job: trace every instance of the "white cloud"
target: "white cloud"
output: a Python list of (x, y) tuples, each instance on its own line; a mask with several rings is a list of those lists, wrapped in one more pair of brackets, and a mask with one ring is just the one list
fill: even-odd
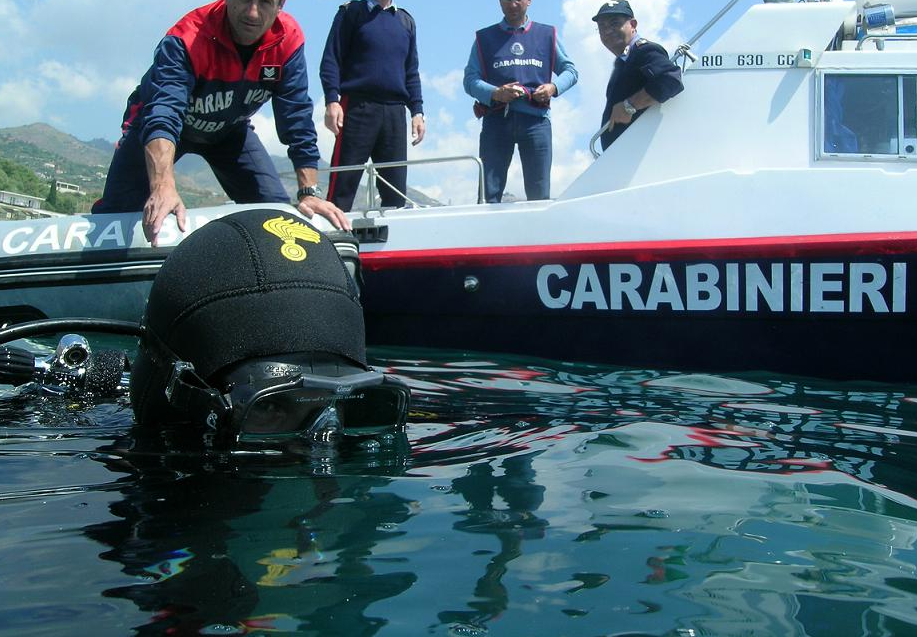
[(322, 159), (330, 163), (336, 139), (334, 135), (324, 126), (324, 106), (320, 109), (317, 109), (313, 118), (318, 136), (318, 141), (319, 151)]
[(21, 34), (25, 31), (25, 25), (20, 15), (18, 6), (14, 0), (0, 0), (0, 25), (2, 25), (4, 35), (0, 39), (0, 59), (11, 60), (18, 57), (16, 47), (10, 45), (16, 42), (21, 38)]
[(455, 117), (451, 112), (444, 108), (440, 108), (436, 115), (436, 119), (441, 125), (445, 127), (450, 128), (454, 125), (455, 121)]
[(41, 85), (32, 80), (15, 80), (0, 84), (0, 127), (18, 126), (41, 121), (46, 101), (45, 93)]
[(125, 106), (128, 98), (135, 89), (139, 83), (139, 77), (127, 76), (121, 76), (105, 79), (102, 83), (100, 94), (110, 103), (121, 107)]
[[(478, 137), (480, 129), (480, 123), (473, 118), (461, 119), (457, 128), (454, 115), (443, 109), (436, 114), (427, 117), (427, 131), (424, 141), (417, 146), (409, 146), (408, 158), (412, 160), (451, 157), (478, 156)], [(409, 184), (425, 193), (439, 193), (434, 197), (440, 201), (458, 204), (476, 202), (477, 196), (478, 170), (474, 162), (464, 161), (416, 166), (409, 168)]]
[(96, 0), (46, 0), (42, 2), (29, 2), (23, 17), (31, 27), (28, 42), (41, 57), (56, 57), (60, 59), (77, 59), (88, 66), (97, 69), (100, 76), (119, 74), (136, 75), (137, 81), (152, 60), (152, 50), (165, 33), (181, 16), (202, 3), (195, 0), (158, 0), (151, 2)]
[(269, 110), (268, 113), (261, 112), (257, 113), (251, 118), (251, 122), (258, 136), (265, 147), (269, 154), (283, 157), (286, 156), (286, 147), (279, 140), (276, 131), (275, 120)]
[(98, 136), (99, 122), (105, 117), (106, 138), (117, 138), (123, 105), (150, 62), (153, 47), (179, 16), (196, 6), (196, 0), (158, 0), (154, 3), (114, 2), (107, 0), (46, 0), (40, 1), (0, 0), (0, 22), (3, 26), (3, 36), (0, 40), (0, 77), (4, 83), (0, 89), (0, 124), (7, 125), (46, 121), (74, 134), (91, 131), (86, 137)]
[[(70, 133), (82, 121), (92, 118), (103, 106), (101, 102), (120, 108), (126, 103), (126, 98), (135, 87), (136, 81), (130, 78), (120, 77), (104, 79), (93, 69), (70, 66), (55, 60), (47, 60), (36, 64), (34, 72), (25, 77), (14, 78), (0, 85), (0, 127), (21, 125), (36, 122), (46, 122)], [(120, 122), (112, 120), (108, 137), (117, 138)]]
[[(267, 151), (272, 155), (283, 157), (287, 157), (287, 147), (280, 142), (276, 130), (276, 123), (269, 103), (257, 113), (251, 117), (251, 123)], [(313, 115), (313, 120), (318, 136), (318, 145), (321, 158), (326, 161), (330, 161), (335, 139), (333, 135), (324, 126), (324, 106), (316, 103)]]
[(15, 0), (0, 0), (0, 20), (4, 26), (4, 29), (16, 33), (24, 31), (24, 22), (20, 14), (20, 11)]
[(52, 60), (39, 64), (39, 72), (42, 77), (53, 85), (50, 89), (60, 91), (72, 98), (81, 99), (87, 99), (95, 96), (98, 91), (99, 82), (97, 78), (92, 78), (84, 72), (65, 65), (57, 61)]
[(460, 69), (455, 69), (441, 75), (427, 77), (426, 75), (422, 74), (422, 83), (424, 87), (429, 87), (450, 101), (455, 101), (460, 95), (465, 96), (463, 85), (464, 70)]

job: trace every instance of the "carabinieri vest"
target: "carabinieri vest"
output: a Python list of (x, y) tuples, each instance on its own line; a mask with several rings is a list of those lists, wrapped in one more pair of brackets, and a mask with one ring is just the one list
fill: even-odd
[(534, 91), (542, 84), (551, 82), (555, 65), (556, 29), (552, 26), (530, 21), (528, 28), (511, 32), (496, 24), (478, 31), (476, 40), (483, 80), (498, 87), (513, 82), (518, 82), (530, 91)]

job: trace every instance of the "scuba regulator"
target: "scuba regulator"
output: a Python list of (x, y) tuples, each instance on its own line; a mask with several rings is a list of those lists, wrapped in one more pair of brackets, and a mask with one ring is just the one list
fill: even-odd
[(123, 335), (140, 336), (140, 326), (134, 323), (88, 319), (61, 319), (57, 320), (41, 320), (20, 324), (0, 330), (0, 383), (18, 386), (28, 383), (37, 383), (44, 392), (60, 395), (73, 395), (89, 393), (98, 396), (109, 396), (123, 394), (127, 390), (129, 378), (129, 363), (125, 352), (117, 350), (100, 350), (94, 353), (85, 337), (68, 332), (60, 340), (53, 354), (45, 358), (38, 358), (31, 351), (4, 344), (22, 338), (39, 336), (79, 329)]

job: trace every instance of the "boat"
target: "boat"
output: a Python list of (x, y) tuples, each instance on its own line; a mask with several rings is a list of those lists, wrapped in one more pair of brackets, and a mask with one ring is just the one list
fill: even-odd
[[(917, 381), (908, 353), (917, 347), (917, 215), (910, 203), (917, 187), (917, 0), (902, 0), (892, 5), (867, 5), (863, 0), (818, 2), (763, 2), (749, 7), (699, 55), (690, 47), (734, 8), (733, 0), (676, 55), (684, 69), (685, 92), (661, 106), (650, 109), (555, 200), (389, 210), (350, 214), (357, 238), (369, 344), (483, 350), (630, 366), (728, 372), (758, 370), (832, 378)], [(139, 319), (151, 277), (180, 235), (168, 224), (159, 249), (145, 244), (136, 213), (0, 225), (0, 322), (80, 314), (120, 319)], [(191, 229), (238, 206), (189, 211)]]

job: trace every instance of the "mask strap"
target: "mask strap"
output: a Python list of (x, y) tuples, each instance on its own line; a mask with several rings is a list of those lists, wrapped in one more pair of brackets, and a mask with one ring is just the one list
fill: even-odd
[(209, 386), (196, 372), (192, 364), (182, 361), (175, 361), (172, 365), (165, 392), (167, 399), (172, 406), (189, 414), (193, 422), (203, 424), (215, 433), (225, 430), (228, 423), (232, 408), (227, 399), (217, 390)]
[(181, 360), (154, 332), (144, 327), (141, 340), (156, 363), (169, 368), (169, 376), (166, 384), (165, 395), (171, 406), (187, 414), (193, 423), (205, 426), (207, 430), (204, 437), (205, 446), (213, 447), (215, 443), (230, 435), (229, 428), (232, 410), (230, 401), (197, 374), (193, 364)]

